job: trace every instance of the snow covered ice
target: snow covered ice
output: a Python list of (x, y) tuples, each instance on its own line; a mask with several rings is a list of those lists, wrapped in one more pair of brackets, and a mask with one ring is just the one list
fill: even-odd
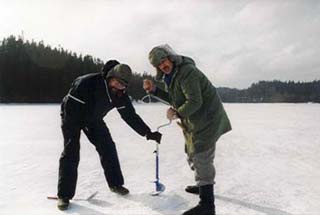
[[(166, 191), (159, 196), (153, 198), (150, 194), (154, 189), (155, 165), (154, 156), (155, 143), (144, 139), (128, 127), (115, 110), (109, 113), (105, 119), (117, 146), (126, 185), (130, 190), (130, 195), (123, 198), (109, 191), (94, 147), (82, 134), (81, 141), (81, 156), (77, 189), (75, 198), (84, 199), (98, 190), (97, 195), (89, 201), (72, 201), (70, 210), (64, 212), (58, 211), (55, 200), (47, 200), (47, 195), (56, 195), (58, 171), (58, 160), (63, 148), (63, 141), (60, 129), (59, 105), (0, 105), (0, 215), (53, 215), (66, 214), (89, 215), (170, 215), (179, 214), (197, 204), (198, 196), (184, 192), (185, 185), (194, 184), (193, 173), (189, 170), (184, 152), (183, 139), (180, 129), (175, 123), (162, 129), (163, 137), (160, 147), (160, 180), (166, 187)], [(320, 164), (319, 160), (320, 148), (320, 104), (224, 104), (232, 123), (233, 131), (222, 137), (218, 142), (215, 163), (217, 171), (215, 191), (217, 214), (222, 215), (318, 215), (320, 211)], [(167, 122), (165, 115), (166, 106), (157, 104), (136, 104), (136, 110), (149, 125), (155, 130), (158, 126)]]

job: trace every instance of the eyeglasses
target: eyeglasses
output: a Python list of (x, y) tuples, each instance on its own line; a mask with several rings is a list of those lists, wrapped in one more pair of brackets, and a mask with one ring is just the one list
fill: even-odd
[(115, 78), (113, 79), (112, 79), (110, 83), (111, 87), (116, 89), (119, 90), (125, 90), (127, 87), (127, 85), (121, 80)]

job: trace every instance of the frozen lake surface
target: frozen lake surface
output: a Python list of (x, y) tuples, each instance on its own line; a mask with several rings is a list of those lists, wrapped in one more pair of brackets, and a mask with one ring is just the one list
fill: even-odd
[[(126, 185), (130, 190), (130, 196), (120, 197), (110, 192), (105, 181), (96, 151), (83, 134), (81, 138), (81, 156), (77, 189), (75, 198), (86, 198), (98, 190), (98, 194), (90, 201), (73, 201), (69, 210), (63, 213), (57, 210), (55, 201), (45, 199), (49, 195), (55, 195), (58, 175), (58, 160), (63, 147), (63, 140), (60, 130), (59, 105), (0, 105), (0, 215), (70, 214), (89, 215), (131, 215), (167, 215), (180, 214), (185, 210), (196, 205), (199, 197), (184, 192), (184, 186), (194, 183), (193, 174), (189, 169), (184, 152), (183, 139), (180, 129), (175, 123), (161, 130), (164, 136), (160, 148), (160, 181), (166, 185), (166, 191), (158, 197), (151, 197), (150, 193), (155, 189), (153, 184), (155, 167), (153, 152), (156, 144), (141, 137), (128, 127), (115, 110), (109, 113), (105, 119), (117, 146)], [(319, 160), (320, 150), (320, 104), (224, 104), (234, 129), (218, 141), (215, 162), (217, 171), (215, 191), (217, 214), (224, 215), (318, 215), (320, 211), (320, 164)], [(136, 109), (143, 119), (155, 130), (159, 125), (167, 122), (165, 115), (166, 106), (154, 104), (138, 104)]]

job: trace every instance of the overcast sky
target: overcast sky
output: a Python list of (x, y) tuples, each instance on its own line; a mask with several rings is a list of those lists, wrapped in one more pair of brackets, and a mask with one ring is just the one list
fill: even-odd
[(196, 61), (197, 65), (209, 78), (217, 86), (247, 88), (254, 82), (261, 80), (282, 80), (309, 81), (320, 78), (320, 0), (313, 0), (227, 0), (223, 1), (215, 0), (164, 0), (158, 1), (150, 0), (25, 0), (0, 0), (0, 40), (11, 35), (21, 35), (22, 30), (25, 39), (38, 41), (42, 40), (53, 47), (61, 46), (66, 49), (83, 55), (88, 54), (105, 61), (112, 58), (128, 64), (137, 72), (146, 71), (154, 75), (154, 70), (148, 61), (148, 52), (156, 45), (167, 43), (179, 54), (190, 56)]

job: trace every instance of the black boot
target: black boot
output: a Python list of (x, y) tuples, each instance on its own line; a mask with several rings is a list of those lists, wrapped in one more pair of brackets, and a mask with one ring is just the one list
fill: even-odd
[(57, 205), (58, 209), (63, 210), (67, 210), (69, 206), (69, 199), (65, 198), (58, 198)]
[(200, 201), (198, 205), (183, 213), (183, 215), (215, 215), (214, 195), (213, 192), (213, 185), (203, 185), (205, 186), (200, 186), (199, 191)]
[(186, 192), (194, 194), (199, 194), (199, 186), (195, 185), (190, 185), (186, 187), (185, 190)]
[(121, 185), (117, 185), (119, 186), (114, 186), (110, 187), (110, 189), (111, 191), (116, 193), (120, 195), (125, 195), (129, 194), (129, 190), (123, 186)]

